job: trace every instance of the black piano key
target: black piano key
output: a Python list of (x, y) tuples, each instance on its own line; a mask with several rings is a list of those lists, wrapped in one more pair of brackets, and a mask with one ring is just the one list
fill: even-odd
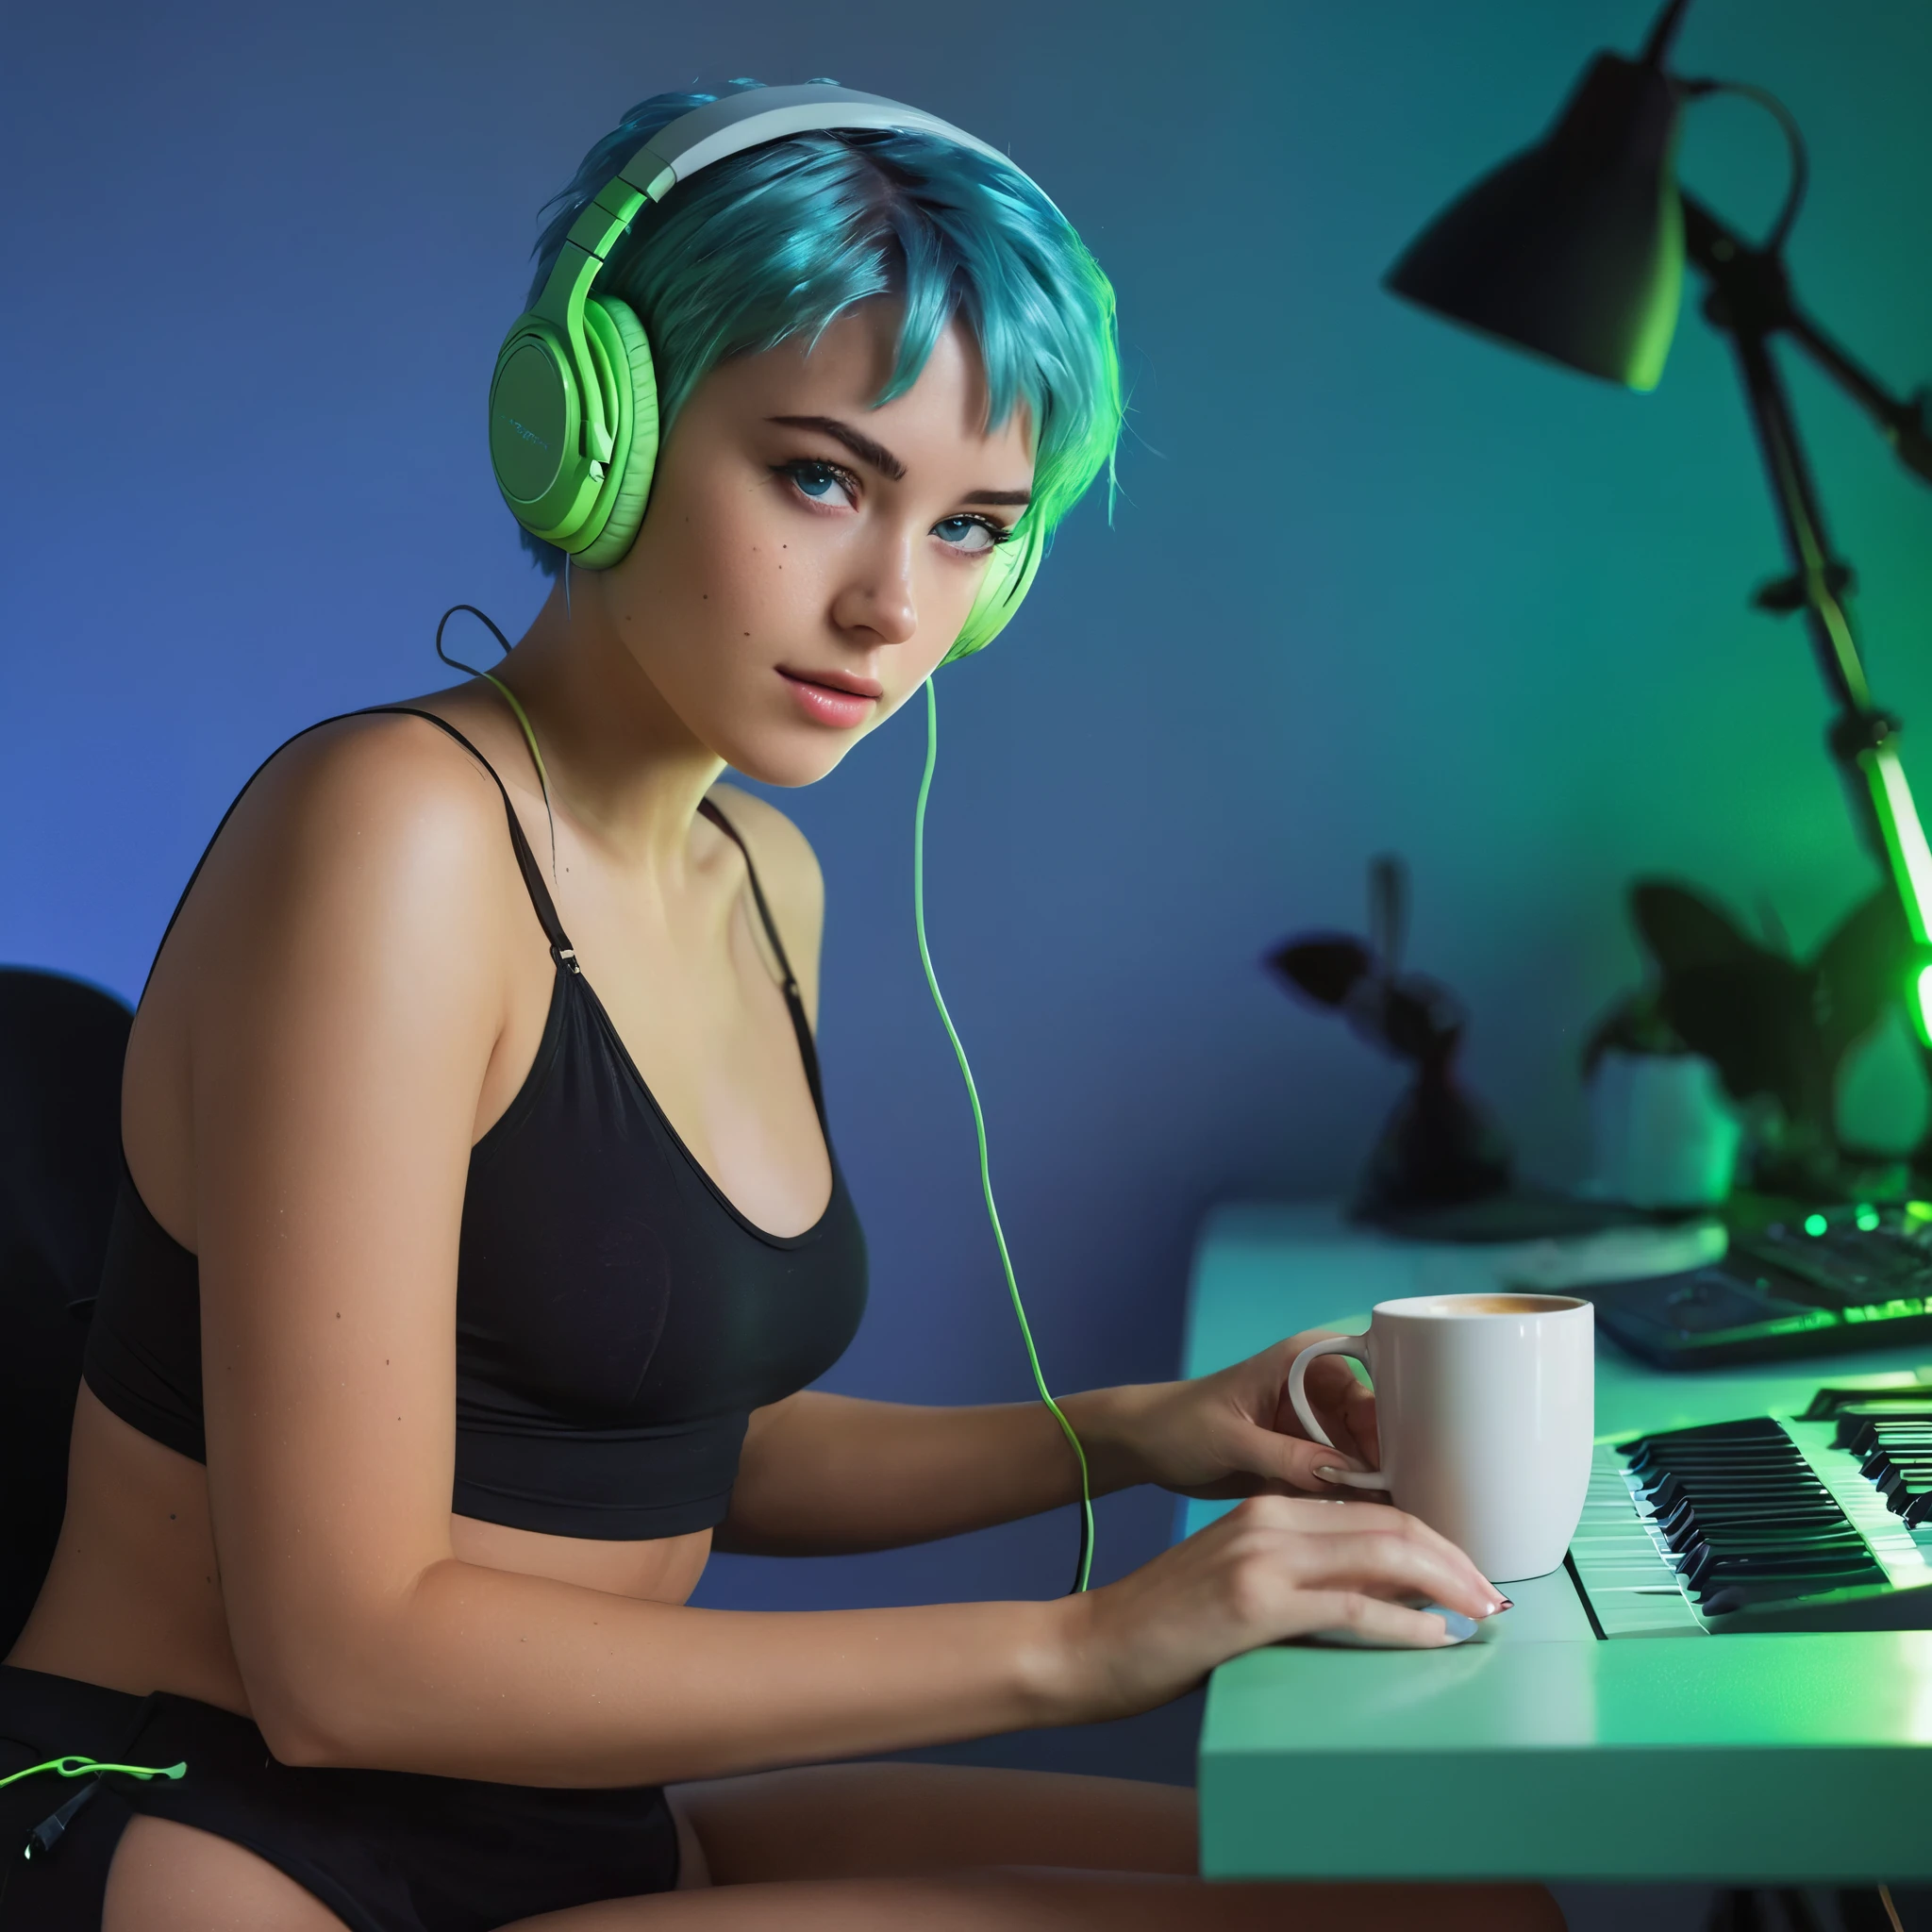
[(1699, 1597), (1725, 1583), (1743, 1581), (1791, 1580), (1810, 1591), (1838, 1588), (1863, 1581), (1883, 1582), (1885, 1573), (1866, 1556), (1854, 1559), (1843, 1557), (1807, 1559), (1773, 1555), (1701, 1556), (1686, 1564), (1684, 1575)]
[[(1796, 1524), (1843, 1521), (1843, 1513), (1828, 1495), (1794, 1497), (1772, 1491), (1726, 1496), (1688, 1498), (1682, 1507), (1705, 1521), (1715, 1523), (1774, 1516)], [(1670, 1518), (1675, 1521), (1682, 1511), (1673, 1511)]]
[(1716, 1444), (1651, 1446), (1629, 1457), (1630, 1466), (1635, 1469), (1679, 1467), (1725, 1461), (1742, 1461), (1763, 1457), (1788, 1457), (1794, 1453), (1790, 1442), (1781, 1438), (1776, 1443), (1768, 1441), (1739, 1444)]
[(1875, 1484), (1880, 1493), (1896, 1514), (1919, 1495), (1925, 1493), (1929, 1486), (1925, 1482), (1909, 1483), (1901, 1478), (1894, 1471)]
[(1701, 1604), (1720, 1591), (1740, 1584), (1775, 1585), (1793, 1594), (1816, 1595), (1835, 1590), (1884, 1583), (1884, 1572), (1872, 1565), (1810, 1566), (1805, 1567), (1740, 1560), (1705, 1566), (1694, 1577), (1687, 1574), (1684, 1580), (1692, 1596)]
[(1924, 1458), (1907, 1458), (1881, 1451), (1868, 1461), (1868, 1465), (1861, 1469), (1861, 1474), (1888, 1473), (1923, 1486), (1932, 1477), (1932, 1461)]
[(1870, 1479), (1878, 1492), (1889, 1500), (1897, 1498), (1892, 1507), (1900, 1507), (1915, 1496), (1932, 1489), (1932, 1482), (1923, 1474), (1915, 1475), (1893, 1469), (1872, 1473)]
[(1794, 1486), (1823, 1489), (1822, 1480), (1803, 1462), (1790, 1466), (1760, 1470), (1722, 1470), (1674, 1473), (1668, 1483), (1638, 1485), (1650, 1499), (1665, 1494), (1692, 1493), (1751, 1488), (1776, 1489)]
[(1818, 1513), (1797, 1520), (1783, 1512), (1758, 1510), (1719, 1517), (1699, 1516), (1695, 1519), (1707, 1538), (1730, 1543), (1754, 1539), (1778, 1540), (1793, 1543), (1815, 1542), (1822, 1538), (1857, 1538), (1858, 1531), (1841, 1512)]
[(1881, 1440), (1932, 1440), (1932, 1417), (1908, 1419), (1878, 1418), (1868, 1416), (1846, 1416), (1840, 1419), (1834, 1434), (1834, 1446), (1859, 1451)]
[(1651, 1464), (1635, 1473), (1639, 1481), (1654, 1482), (1668, 1474), (1686, 1481), (1726, 1476), (1771, 1476), (1805, 1467), (1802, 1457), (1755, 1456), (1750, 1457), (1687, 1458)]
[(1684, 1446), (1698, 1443), (1764, 1440), (1786, 1441), (1782, 1430), (1775, 1422), (1760, 1417), (1727, 1423), (1697, 1425), (1634, 1439), (1620, 1445), (1620, 1452), (1628, 1457), (1650, 1448)]
[(1675, 1548), (1681, 1549), (1692, 1541), (1705, 1541), (1724, 1548), (1750, 1546), (1812, 1548), (1857, 1534), (1842, 1519), (1819, 1519), (1796, 1524), (1780, 1518), (1757, 1515), (1716, 1521), (1695, 1517), (1665, 1539)]
[[(1809, 1467), (1801, 1457), (1767, 1457), (1670, 1465), (1667, 1474), (1678, 1481), (1688, 1483), (1726, 1480), (1774, 1480), (1806, 1474)], [(1644, 1474), (1638, 1479), (1648, 1483), (1657, 1478)]]
[(1683, 1491), (1687, 1503), (1707, 1503), (1726, 1508), (1735, 1503), (1787, 1503), (1795, 1508), (1807, 1505), (1817, 1509), (1832, 1501), (1832, 1492), (1812, 1475), (1801, 1480), (1795, 1476), (1788, 1476), (1779, 1482), (1687, 1482)]
[(1703, 1538), (1682, 1555), (1685, 1565), (1700, 1574), (1711, 1564), (1744, 1561), (1789, 1564), (1794, 1567), (1833, 1567), (1847, 1563), (1862, 1566), (1873, 1560), (1861, 1538), (1797, 1544), (1765, 1539), (1715, 1541)]
[(1841, 1511), (1836, 1508), (1800, 1512), (1758, 1507), (1748, 1509), (1724, 1512), (1697, 1512), (1695, 1519), (1711, 1536), (1733, 1539), (1753, 1536), (1774, 1536), (1793, 1540), (1822, 1536), (1857, 1536), (1857, 1530)]
[[(1887, 1574), (1824, 1483), (1777, 1423), (1763, 1418), (1647, 1438), (1622, 1445), (1631, 1488), (1702, 1615), (1717, 1618), (1759, 1605), (1825, 1596), (1842, 1590), (1883, 1590)], [(1835, 1442), (1908, 1527), (1932, 1526), (1932, 1404), (1911, 1409), (1838, 1413)]]
[(1865, 1555), (1842, 1555), (1832, 1560), (1798, 1560), (1768, 1553), (1723, 1556), (1701, 1551), (1679, 1566), (1684, 1584), (1699, 1597), (1729, 1581), (1772, 1578), (1810, 1578), (1809, 1589), (1838, 1588), (1850, 1581), (1877, 1580), (1883, 1575)]
[[(1823, 1588), (1809, 1579), (1799, 1583), (1779, 1580), (1766, 1582), (1728, 1583), (1700, 1599), (1700, 1607), (1706, 1616), (1722, 1616), (1757, 1605), (1782, 1602), (1796, 1598), (1823, 1594)], [(1882, 1579), (1857, 1579), (1861, 1584)], [(1828, 1587), (1835, 1589), (1849, 1586), (1835, 1584)]]
[(1652, 1513), (1664, 1518), (1692, 1507), (1726, 1514), (1747, 1511), (1783, 1510), (1797, 1514), (1819, 1512), (1839, 1513), (1839, 1506), (1823, 1485), (1815, 1482), (1801, 1485), (1794, 1481), (1781, 1484), (1696, 1486), (1680, 1491), (1675, 1499), (1661, 1507), (1652, 1501)]
[(1773, 1583), (1783, 1585), (1794, 1593), (1816, 1594), (1831, 1590), (1885, 1583), (1884, 1572), (1873, 1563), (1806, 1566), (1782, 1564), (1767, 1559), (1735, 1559), (1705, 1565), (1694, 1577), (1687, 1574), (1686, 1580), (1693, 1593), (1700, 1601), (1731, 1585)]
[(1652, 1512), (1659, 1526), (1667, 1529), (1692, 1515), (1714, 1522), (1772, 1517), (1797, 1524), (1824, 1522), (1842, 1523), (1844, 1513), (1827, 1492), (1794, 1495), (1781, 1491), (1757, 1491), (1717, 1495), (1688, 1495), (1669, 1509)]

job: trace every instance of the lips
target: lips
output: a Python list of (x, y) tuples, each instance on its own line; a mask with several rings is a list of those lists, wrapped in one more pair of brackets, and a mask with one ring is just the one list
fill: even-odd
[(779, 668), (779, 673), (799, 709), (808, 721), (835, 729), (851, 729), (864, 723), (882, 694), (881, 684), (842, 672), (814, 672), (808, 675)]
[(879, 681), (839, 670), (798, 672), (780, 667), (781, 675), (795, 681), (814, 684), (835, 691), (874, 700), (883, 696), (883, 686)]

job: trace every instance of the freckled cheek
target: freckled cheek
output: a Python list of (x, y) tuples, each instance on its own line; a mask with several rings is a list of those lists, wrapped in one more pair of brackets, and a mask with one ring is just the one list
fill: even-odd
[(820, 590), (812, 545), (792, 519), (778, 519), (759, 512), (762, 505), (725, 507), (709, 523), (702, 542), (702, 553), (691, 558), (712, 596), (756, 626), (799, 618), (802, 604), (808, 605)]

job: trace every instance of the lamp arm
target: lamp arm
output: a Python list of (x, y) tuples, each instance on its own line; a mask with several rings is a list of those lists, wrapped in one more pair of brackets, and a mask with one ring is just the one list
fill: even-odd
[(1785, 333), (1878, 427), (1905, 467), (1923, 481), (1932, 484), (1932, 399), (1924, 388), (1907, 399), (1894, 394), (1812, 320), (1794, 301), (1780, 251), (1757, 249), (1692, 194), (1681, 193), (1687, 252), (1690, 261), (1732, 301), (1747, 296), (1753, 325), (1761, 334)]
[(1887, 439), (1902, 464), (1922, 481), (1932, 485), (1932, 414), (1928, 414), (1929, 394), (1924, 387), (1906, 399), (1893, 394), (1794, 306), (1785, 329), (1793, 341), (1870, 417)]
[[(1822, 674), (1840, 708), (1828, 742), (1849, 783), (1858, 820), (1890, 875), (1916, 957), (1911, 1016), (1923, 1040), (1932, 1042), (1932, 857), (1896, 748), (1897, 722), (1874, 703), (1843, 598), (1851, 572), (1834, 554), (1784, 382), (1772, 354), (1771, 337), (1789, 333), (1824, 362), (1869, 410), (1875, 404), (1917, 421), (1919, 412), (1892, 398), (1795, 310), (1781, 256), (1749, 246), (1695, 197), (1683, 195), (1687, 255), (1710, 284), (1704, 313), (1731, 341), (1793, 573), (1758, 595), (1765, 608), (1803, 612)], [(1907, 438), (1894, 434), (1894, 443), (1906, 455)]]

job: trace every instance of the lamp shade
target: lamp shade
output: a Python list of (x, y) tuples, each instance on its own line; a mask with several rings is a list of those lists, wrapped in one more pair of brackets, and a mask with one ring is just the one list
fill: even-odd
[(1483, 177), (1434, 219), (1387, 273), (1385, 287), (1427, 309), (1581, 371), (1644, 391), (1655, 387), (1663, 370), (1679, 308), (1684, 259), (1683, 219), (1674, 174), (1680, 97), (1660, 61), (1601, 54), (1593, 61), (1545, 138)]

